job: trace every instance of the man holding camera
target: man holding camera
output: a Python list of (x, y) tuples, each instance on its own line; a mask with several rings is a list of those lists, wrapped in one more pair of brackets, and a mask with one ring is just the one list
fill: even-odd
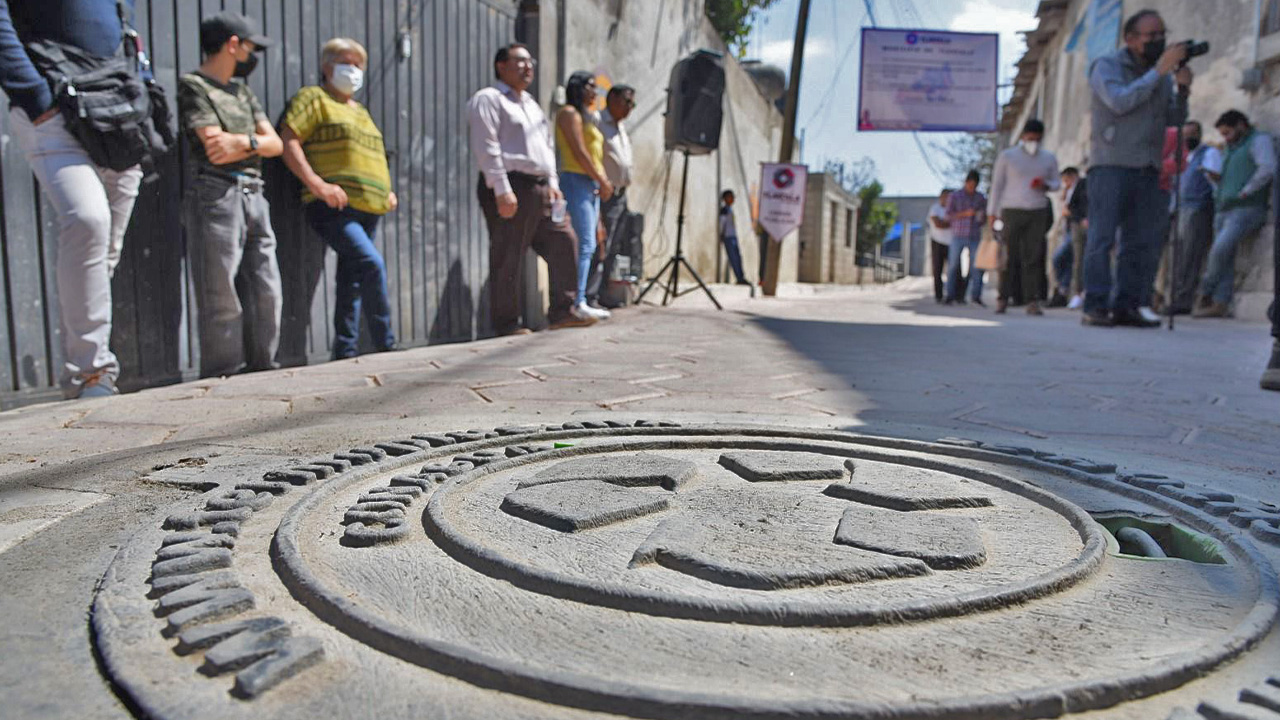
[[(1165, 127), (1184, 122), (1192, 74), (1184, 65), (1189, 55), (1189, 42), (1166, 46), (1166, 28), (1158, 12), (1142, 9), (1124, 22), (1124, 47), (1095, 61), (1088, 75), (1092, 92), (1092, 122), (1090, 186), (1088, 215), (1090, 224), (1085, 256), (1084, 278), (1086, 291), (1082, 321), (1085, 325), (1155, 327), (1160, 323), (1143, 318), (1138, 309), (1159, 260), (1167, 210), (1166, 198), (1159, 185)], [(1114, 297), (1112, 291), (1111, 251), (1120, 230)]]

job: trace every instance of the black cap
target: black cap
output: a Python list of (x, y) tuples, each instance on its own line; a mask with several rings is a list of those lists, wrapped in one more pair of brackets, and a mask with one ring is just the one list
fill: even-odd
[(233, 36), (252, 42), (259, 50), (270, 46), (275, 42), (261, 33), (257, 22), (251, 18), (241, 14), (227, 11), (219, 13), (206, 18), (201, 22), (200, 33), (202, 46), (223, 45)]

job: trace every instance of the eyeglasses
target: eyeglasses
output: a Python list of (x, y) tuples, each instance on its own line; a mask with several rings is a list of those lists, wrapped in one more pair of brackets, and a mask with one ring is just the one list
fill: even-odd
[(1153, 40), (1165, 39), (1167, 35), (1166, 31), (1156, 31), (1158, 32), (1146, 33), (1137, 33), (1138, 37)]
[(510, 57), (506, 60), (518, 66), (524, 65), (534, 69), (537, 65), (536, 59), (529, 57)]

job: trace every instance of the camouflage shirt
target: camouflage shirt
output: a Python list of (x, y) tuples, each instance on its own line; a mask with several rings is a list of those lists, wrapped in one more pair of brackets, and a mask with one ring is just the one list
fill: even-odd
[(179, 81), (177, 96), (180, 120), (197, 170), (213, 170), (219, 173), (240, 173), (261, 176), (261, 157), (252, 155), (241, 161), (223, 165), (214, 165), (208, 160), (202, 143), (195, 133), (198, 128), (216, 126), (229, 133), (246, 135), (254, 133), (257, 122), (268, 120), (253, 92), (243, 81), (236, 79), (225, 85), (197, 71), (183, 75)]

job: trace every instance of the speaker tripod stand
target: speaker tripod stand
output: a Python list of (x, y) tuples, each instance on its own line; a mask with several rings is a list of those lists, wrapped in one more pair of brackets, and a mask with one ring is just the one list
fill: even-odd
[(688, 169), (689, 152), (685, 149), (677, 221), (676, 248), (674, 254), (661, 269), (651, 279), (649, 283), (636, 299), (639, 304), (647, 294), (663, 277), (669, 271), (669, 278), (664, 285), (663, 299), (661, 304), (665, 306), (671, 301), (697, 289), (691, 287), (682, 292), (678, 288), (681, 265), (685, 268), (697, 283), (698, 287), (705, 293), (718, 310), (723, 310), (722, 306), (685, 257), (682, 249)]

